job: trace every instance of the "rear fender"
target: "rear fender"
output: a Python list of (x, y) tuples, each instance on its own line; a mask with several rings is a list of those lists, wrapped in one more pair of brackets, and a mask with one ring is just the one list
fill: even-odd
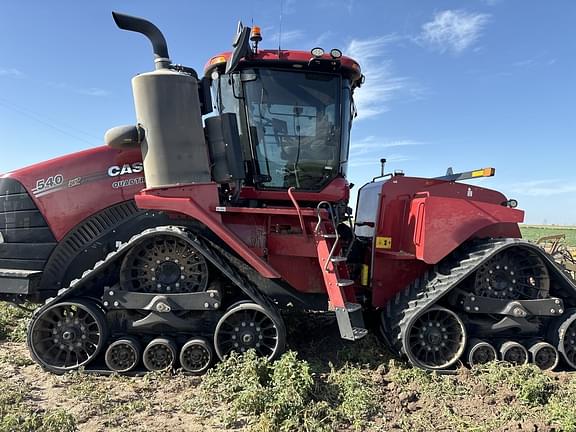
[(517, 224), (523, 221), (524, 215), (523, 211), (491, 203), (456, 198), (429, 196), (421, 196), (413, 199), (410, 208), (409, 218), (410, 226), (414, 226), (413, 237), (416, 258), (428, 264), (436, 264), (468, 239), (475, 237), (493, 236), (498, 237), (519, 237), (520, 235)]

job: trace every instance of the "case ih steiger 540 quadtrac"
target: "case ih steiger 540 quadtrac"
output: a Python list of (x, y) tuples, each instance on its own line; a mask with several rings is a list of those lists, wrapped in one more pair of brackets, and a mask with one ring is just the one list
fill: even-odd
[(534, 362), (543, 368), (576, 367), (576, 285), (541, 248), (520, 239), (519, 223), (524, 213), (500, 192), (458, 182), (462, 179), (492, 175), (491, 169), (434, 178), (407, 177), (401, 174), (383, 175), (360, 188), (354, 218), (348, 206), (350, 186), (346, 179), (350, 128), (355, 112), (352, 94), (364, 82), (359, 65), (336, 49), (327, 54), (317, 47), (311, 51), (258, 50), (259, 30), (240, 27), (232, 51), (210, 58), (201, 80), (193, 69), (171, 63), (163, 36), (153, 23), (114, 13), (117, 26), (148, 36), (155, 53), (155, 70), (132, 78), (138, 125), (111, 129), (106, 135), (106, 145), (45, 162), (0, 176), (0, 288), (2, 299), (16, 303), (45, 301), (34, 313), (27, 332), (31, 357), (46, 370), (59, 373), (83, 367), (89, 370), (129, 372), (177, 367), (200, 374), (217, 358), (251, 349), (273, 360), (285, 348), (284, 310), (333, 311), (342, 339), (358, 340), (367, 334), (364, 318), (377, 316), (377, 330), (391, 350), (422, 369), (442, 371), (498, 359), (515, 363)]

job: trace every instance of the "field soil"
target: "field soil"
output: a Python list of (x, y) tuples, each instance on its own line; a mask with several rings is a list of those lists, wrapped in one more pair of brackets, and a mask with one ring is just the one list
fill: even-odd
[[(44, 372), (30, 360), (24, 343), (5, 340), (0, 345), (1, 404), (10, 392), (20, 391), (23, 395), (14, 407), (0, 406), (0, 430), (89, 431), (209, 431), (232, 430), (275, 431), (283, 430), (452, 431), (547, 431), (576, 430), (576, 415), (572, 406), (576, 391), (576, 379), (569, 373), (543, 373), (532, 367), (515, 368), (496, 363), (480, 369), (461, 368), (455, 376), (439, 376), (414, 369), (390, 356), (373, 336), (354, 344), (340, 341), (333, 319), (298, 316), (288, 320), (300, 330), (290, 334), (289, 347), (299, 352), (280, 361), (273, 374), (280, 370), (284, 381), (259, 385), (251, 395), (250, 379), (259, 380), (252, 373), (263, 365), (237, 358), (235, 364), (223, 364), (203, 378), (187, 376), (181, 373), (165, 374), (150, 373), (142, 377), (98, 376), (78, 372), (59, 376)], [(26, 428), (27, 415), (36, 417), (35, 428)], [(261, 393), (270, 395), (255, 404), (253, 398)], [(301, 389), (309, 378), (309, 394), (303, 395)], [(306, 399), (294, 409), (294, 400)], [(14, 409), (22, 415), (14, 421)], [(277, 396), (286, 390), (285, 399)]]

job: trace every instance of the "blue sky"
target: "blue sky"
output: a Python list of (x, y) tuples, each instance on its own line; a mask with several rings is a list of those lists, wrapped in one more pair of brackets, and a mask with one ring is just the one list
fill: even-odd
[[(500, 190), (519, 201), (529, 223), (576, 224), (576, 34), (576, 3), (568, 0), (557, 1), (497, 0), (440, 1), (283, 0), (282, 48), (307, 49), (319, 45), (329, 50), (335, 46), (361, 62), (367, 80), (356, 96), (360, 114), (353, 128), (349, 180), (360, 185), (379, 172), (379, 157), (389, 158), (388, 169), (401, 169), (412, 176), (438, 176), (449, 166), (462, 171), (488, 166), (497, 167), (497, 177), (480, 182), (484, 186)], [(117, 30), (109, 12), (116, 10), (148, 18), (157, 24), (166, 35), (172, 60), (201, 70), (209, 56), (229, 48), (239, 18), (249, 25), (252, 20), (263, 28), (263, 47), (277, 47), (281, 1), (258, 0), (210, 2), (162, 1), (35, 2), (0, 0), (0, 173), (42, 160), (100, 144), (105, 130), (113, 126), (135, 122), (129, 78), (152, 67), (149, 44), (141, 37)]]

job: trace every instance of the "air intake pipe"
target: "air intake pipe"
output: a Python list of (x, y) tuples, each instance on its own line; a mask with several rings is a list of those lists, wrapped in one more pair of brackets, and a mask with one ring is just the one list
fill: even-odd
[(210, 166), (207, 145), (205, 141), (197, 75), (193, 70), (186, 68), (179, 70), (172, 66), (169, 58), (165, 38), (155, 25), (143, 19), (113, 12), (113, 18), (119, 28), (140, 33), (150, 39), (154, 52), (156, 70), (135, 76), (132, 80), (133, 93), (138, 126), (136, 130), (116, 130), (109, 133), (108, 146), (122, 148), (122, 143), (129, 141), (127, 146), (140, 144), (143, 159), (146, 188), (160, 188), (193, 183), (206, 183), (211, 181)]

